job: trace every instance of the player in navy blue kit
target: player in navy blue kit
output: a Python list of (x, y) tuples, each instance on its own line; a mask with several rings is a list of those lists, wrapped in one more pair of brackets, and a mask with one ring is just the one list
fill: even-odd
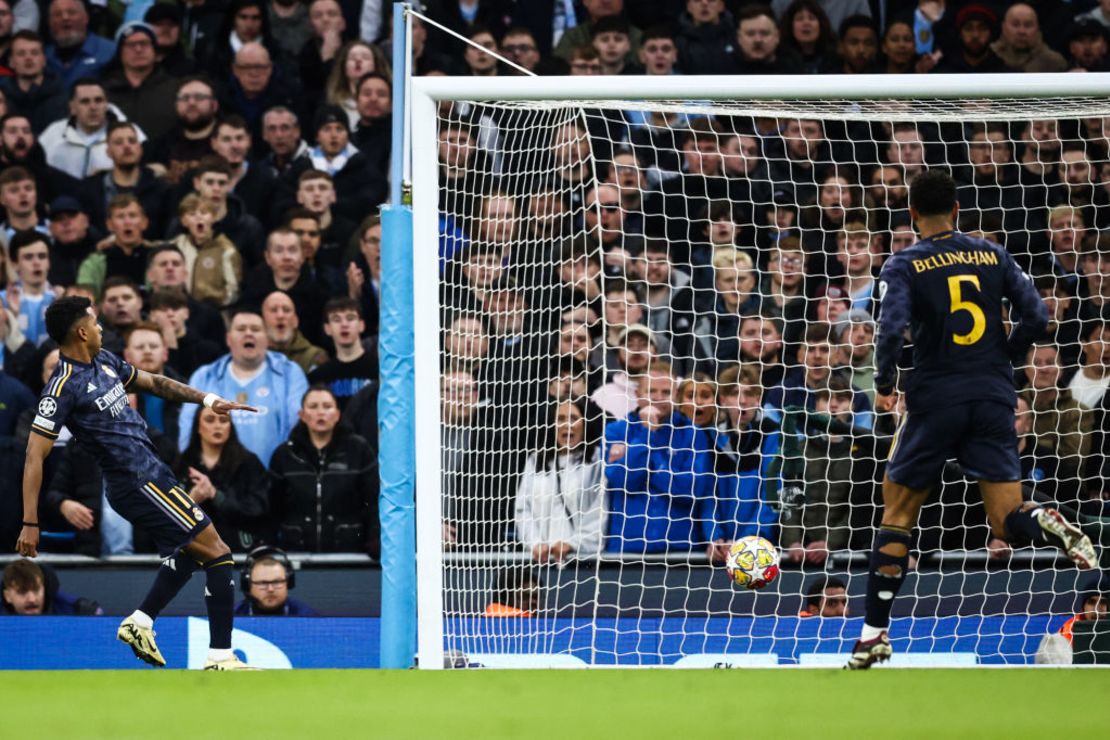
[(204, 393), (163, 376), (141, 371), (101, 348), (103, 335), (86, 297), (67, 297), (55, 301), (44, 314), (48, 334), (60, 347), (60, 361), (42, 393), (28, 443), (23, 482), (24, 522), (16, 547), (21, 556), (36, 557), (39, 538), (37, 516), (44, 461), (64, 425), (78, 443), (98, 460), (103, 473), (111, 508), (152, 536), (164, 560), (152, 587), (139, 609), (121, 623), (116, 636), (131, 647), (137, 657), (157, 667), (166, 664), (154, 640), (153, 621), (199, 567), (206, 573), (206, 600), (210, 629), (210, 647), (206, 670), (241, 670), (249, 668), (230, 651), (234, 602), (233, 563), (229, 547), (221, 540), (206, 513), (194, 503), (156, 453), (148, 437), (144, 420), (128, 403), (127, 390), (150, 392), (171, 401), (201, 403), (220, 414), (253, 408)]
[[(889, 412), (894, 409), (897, 367), (907, 326), (912, 331), (913, 368), (904, 382), (906, 410), (892, 448), (883, 484), (884, 511), (871, 553), (864, 628), (846, 667), (863, 670), (892, 655), (887, 632), (892, 604), (905, 578), (913, 528), (931, 486), (938, 480), (947, 458), (956, 457), (968, 477), (978, 481), (993, 535), (1016, 545), (1056, 545), (1081, 569), (1094, 568), (1097, 559), (1091, 541), (1056, 510), (1023, 501), (1014, 420), (1016, 401), (1012, 361), (1021, 357), (1047, 325), (1047, 310), (1030, 280), (1001, 246), (954, 231), (958, 210), (955, 181), (937, 169), (915, 176), (909, 192), (911, 216), (922, 240), (889, 258), (880, 275), (881, 310), (876, 345), (876, 409)], [(1002, 316), (1008, 299), (1013, 327), (1007, 336)]]

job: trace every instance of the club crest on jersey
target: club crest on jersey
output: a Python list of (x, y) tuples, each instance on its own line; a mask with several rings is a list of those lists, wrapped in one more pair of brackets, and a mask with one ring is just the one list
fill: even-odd
[(199, 523), (203, 518), (203, 514), (202, 510), (198, 507), (193, 507), (193, 514), (195, 518)]
[(57, 404), (53, 398), (49, 397), (45, 397), (40, 400), (38, 407), (38, 414), (44, 417), (51, 417), (57, 412)]
[(86, 393), (91, 393), (98, 389), (95, 385), (90, 382), (87, 385)]
[(106, 364), (102, 364), (101, 366), (104, 372), (111, 378), (116, 378), (118, 377), (114, 370), (113, 370), (108, 366)]

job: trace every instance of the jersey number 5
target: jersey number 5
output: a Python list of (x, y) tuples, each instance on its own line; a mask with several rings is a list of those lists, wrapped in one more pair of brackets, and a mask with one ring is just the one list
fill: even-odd
[(953, 334), (952, 339), (956, 345), (972, 345), (979, 341), (985, 332), (986, 326), (986, 317), (981, 307), (975, 302), (963, 300), (962, 283), (971, 283), (977, 292), (981, 288), (978, 275), (954, 275), (947, 278), (950, 296), (950, 312), (966, 311), (972, 316), (972, 329), (966, 334)]

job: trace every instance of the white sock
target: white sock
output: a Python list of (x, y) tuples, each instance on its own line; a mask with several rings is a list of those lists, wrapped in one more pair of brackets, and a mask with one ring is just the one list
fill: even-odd
[(138, 626), (147, 629), (153, 628), (153, 619), (141, 610), (134, 611), (130, 617)]
[(235, 655), (231, 649), (218, 649), (210, 648), (208, 652), (208, 660), (218, 662), (222, 662), (231, 658)]
[(865, 623), (862, 628), (861, 637), (861, 641), (869, 641), (879, 637), (883, 632), (887, 631), (886, 628), (873, 627)]

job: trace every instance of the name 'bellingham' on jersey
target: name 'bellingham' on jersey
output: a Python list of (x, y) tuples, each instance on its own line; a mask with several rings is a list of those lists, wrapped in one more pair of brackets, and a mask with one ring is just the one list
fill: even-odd
[[(907, 325), (910, 329), (913, 347), (913, 367), (905, 384), (907, 408), (911, 413), (942, 408), (974, 400), (993, 400), (1016, 405), (1012, 360), (1020, 358), (1047, 325), (1047, 309), (1028, 277), (1002, 246), (955, 231), (947, 231), (923, 240), (889, 258), (880, 274), (880, 312), (876, 342), (876, 389), (887, 394), (893, 389)], [(1005, 299), (1010, 302), (1013, 328), (1007, 336), (1004, 321)]]

